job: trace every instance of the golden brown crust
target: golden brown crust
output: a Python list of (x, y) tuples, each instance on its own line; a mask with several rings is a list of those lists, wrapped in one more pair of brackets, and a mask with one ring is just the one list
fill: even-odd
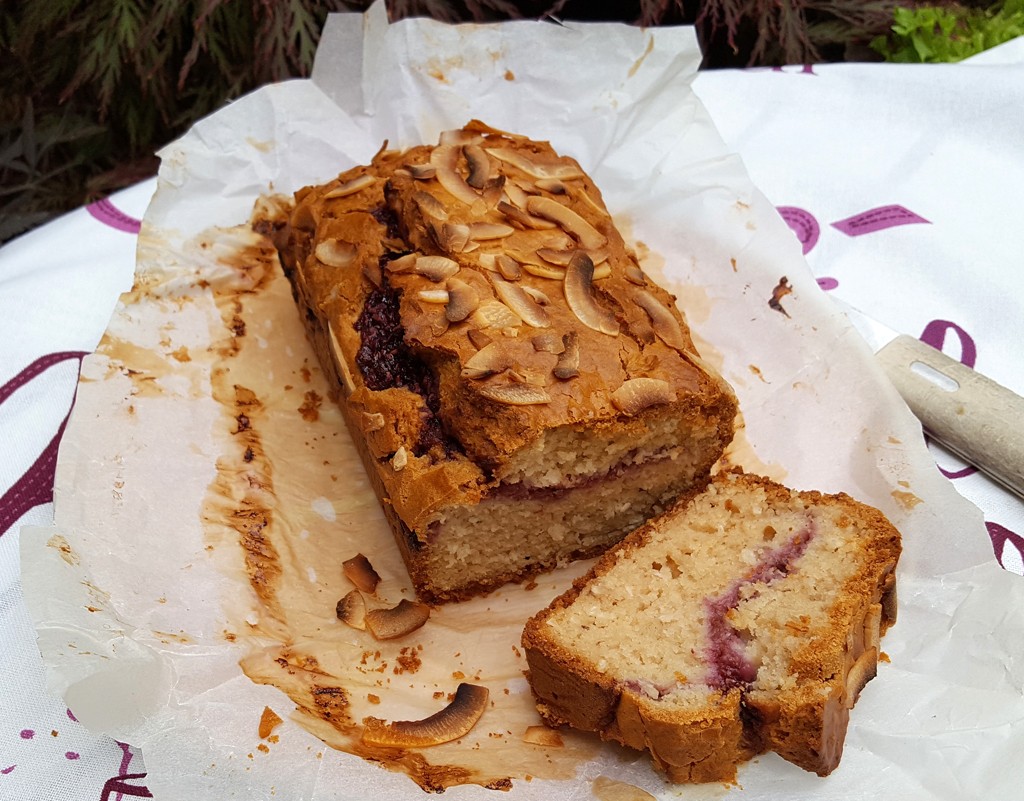
[(650, 753), (656, 766), (676, 782), (734, 781), (738, 763), (769, 749), (805, 769), (825, 776), (839, 764), (850, 711), (864, 685), (876, 674), (880, 636), (894, 620), (894, 609), (885, 613), (883, 599), (895, 589), (895, 568), (901, 549), (899, 533), (878, 510), (859, 503), (845, 494), (826, 495), (816, 492), (793, 492), (764, 478), (735, 472), (714, 480), (765, 491), (768, 505), (790, 503), (795, 497), (807, 505), (840, 508), (845, 514), (844, 522), (857, 526), (862, 535), (857, 567), (836, 594), (824, 635), (815, 634), (796, 655), (790, 668), (798, 679), (793, 689), (775, 692), (734, 689), (726, 691), (708, 690), (706, 703), (695, 712), (645, 697), (595, 667), (591, 659), (567, 649), (548, 634), (547, 621), (560, 610), (566, 609), (626, 555), (642, 550), (672, 515), (681, 513), (693, 498), (681, 501), (675, 511), (648, 522), (607, 553), (569, 589), (526, 623), (522, 640), (529, 665), (529, 679), (542, 717), (551, 725), (569, 725)]
[[(418, 548), (430, 542), (430, 529), (451, 505), (476, 505), (512, 468), (517, 454), (547, 432), (568, 427), (607, 437), (628, 437), (654, 420), (669, 417), (718, 432), (697, 473), (705, 477), (732, 434), (736, 403), (732, 390), (701, 362), (672, 296), (645, 277), (605, 209), (599, 192), (573, 159), (557, 155), (549, 145), (470, 124), (464, 131), (445, 134), (440, 145), (379, 153), (370, 165), (353, 168), (327, 184), (298, 191), (287, 219), (262, 223), (273, 236), (322, 365), (337, 385), (344, 415), (398, 538), (418, 589), (430, 596), (431, 577), (416, 566)], [(424, 396), (405, 386), (369, 387), (356, 359), (363, 340), (355, 325), (369, 297), (383, 286), (398, 293), (400, 324), (408, 351), (436, 377), (440, 426), (458, 446), (453, 449), (421, 439), (431, 413)]]

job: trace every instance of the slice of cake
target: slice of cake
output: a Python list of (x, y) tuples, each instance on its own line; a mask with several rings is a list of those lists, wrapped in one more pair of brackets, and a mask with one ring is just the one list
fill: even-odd
[(356, 167), (324, 185), (300, 190), (283, 216), (257, 221), (257, 228), (272, 235), (323, 369), (336, 386), (344, 416), (374, 484), (421, 599), (433, 602), (465, 598), (573, 559), (596, 554), (706, 480), (732, 434), (737, 402), (729, 386), (700, 360), (672, 296), (645, 275), (613, 223), (597, 188), (574, 160), (556, 154), (550, 145), (474, 124), (442, 135), (440, 145), (380, 152), (368, 166)]
[(738, 764), (768, 749), (805, 769), (827, 776), (839, 763), (850, 711), (864, 685), (875, 675), (881, 635), (895, 619), (895, 568), (901, 549), (899, 534), (880, 512), (846, 496), (792, 491), (760, 477), (728, 472), (717, 477), (705, 492), (639, 529), (526, 625), (523, 638), (531, 683), (542, 717), (551, 725), (566, 724), (651, 753), (656, 766), (677, 782), (734, 781)]

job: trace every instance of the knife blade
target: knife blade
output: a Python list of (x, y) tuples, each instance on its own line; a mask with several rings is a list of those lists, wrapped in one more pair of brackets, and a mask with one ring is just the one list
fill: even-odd
[(1024, 498), (1024, 399), (1012, 391), (915, 338), (899, 333), (861, 311), (834, 297), (835, 301), (875, 354), (884, 371), (908, 406), (929, 434), (949, 450), (1019, 497)]

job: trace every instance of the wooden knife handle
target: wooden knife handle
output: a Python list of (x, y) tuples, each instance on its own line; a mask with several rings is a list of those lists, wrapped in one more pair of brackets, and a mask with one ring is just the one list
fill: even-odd
[(928, 432), (943, 445), (1017, 495), (1024, 498), (1024, 398), (924, 343), (907, 335), (900, 335), (880, 350), (877, 356), (895, 387)]

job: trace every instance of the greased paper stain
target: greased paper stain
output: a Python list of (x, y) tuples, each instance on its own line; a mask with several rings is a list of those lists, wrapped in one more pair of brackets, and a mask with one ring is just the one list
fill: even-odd
[[(237, 275), (223, 274), (211, 286), (224, 329), (215, 339), (212, 391), (222, 408), (216, 476), (204, 505), (204, 526), (214, 547), (236, 543), (258, 605), (257, 622), (229, 621), (250, 650), (240, 666), (253, 682), (275, 686), (295, 703), (294, 720), (330, 746), (406, 774), (427, 791), (470, 783), (501, 789), (527, 777), (569, 779), (600, 747), (588, 738), (565, 733), (560, 749), (523, 742), (525, 729), (541, 724), (523, 674), (526, 665), (518, 647), (524, 621), (583, 570), (581, 565), (533, 585), (539, 588), (511, 587), (485, 598), (435, 609), (425, 626), (400, 640), (381, 642), (336, 620), (335, 605), (354, 586), (342, 576), (341, 562), (362, 552), (383, 578), (371, 603), (389, 606), (414, 595), (398, 552), (337, 407), (327, 400), (314, 416), (304, 412), (302, 400), (312, 393), (326, 399), (331, 393), (307, 341), (287, 283), (275, 261), (246, 231), (226, 237), (239, 245), (234, 253), (221, 246), (217, 262)], [(402, 750), (361, 744), (362, 719), (371, 715), (391, 720), (418, 720), (442, 709), (462, 679), (489, 687), (490, 707), (474, 728), (460, 740), (429, 748)], [(260, 327), (275, 332), (261, 343), (248, 333)]]

